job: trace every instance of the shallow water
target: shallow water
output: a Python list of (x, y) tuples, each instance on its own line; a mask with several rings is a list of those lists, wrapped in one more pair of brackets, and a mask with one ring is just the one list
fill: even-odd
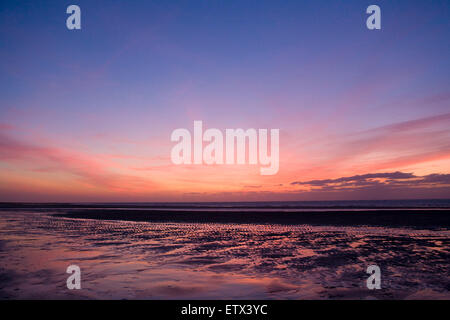
[[(0, 299), (69, 299), (73, 298), (118, 299), (375, 299), (450, 299), (449, 263), (450, 259), (450, 230), (418, 230), (370, 227), (336, 227), (260, 225), (161, 223), (85, 220), (52, 217), (46, 213), (0, 211)], [(71, 263), (81, 267), (81, 290), (69, 290), (66, 286), (66, 269)], [(376, 263), (381, 269), (381, 290), (369, 290), (366, 286), (366, 267)]]

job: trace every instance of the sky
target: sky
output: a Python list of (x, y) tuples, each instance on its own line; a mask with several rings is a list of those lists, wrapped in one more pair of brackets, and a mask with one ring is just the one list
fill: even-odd
[[(214, 0), (164, 1), (74, 0), (70, 2), (48, 0), (10, 1), (0, 3), (0, 201), (85, 201), (224, 201), (448, 198), (450, 191), (450, 5), (448, 0), (420, 1), (306, 0), (284, 1)], [(194, 120), (201, 120), (205, 128), (280, 129), (280, 161), (278, 174), (265, 176), (259, 174), (259, 165), (174, 165), (171, 160), (171, 133), (179, 127), (192, 131)], [(81, 30), (68, 30), (66, 9), (71, 3), (81, 7)], [(381, 30), (368, 30), (366, 7), (376, 3), (381, 9)]]

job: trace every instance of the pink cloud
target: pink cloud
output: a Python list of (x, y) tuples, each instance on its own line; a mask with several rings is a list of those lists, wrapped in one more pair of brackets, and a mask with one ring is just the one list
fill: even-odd
[(84, 153), (66, 150), (61, 148), (43, 146), (18, 140), (0, 132), (0, 161), (14, 164), (15, 166), (37, 172), (61, 172), (68, 173), (76, 177), (83, 182), (93, 186), (106, 188), (116, 190), (133, 190), (139, 188), (147, 188), (153, 185), (152, 181), (135, 176), (115, 172), (109, 169), (116, 169), (113, 162)]

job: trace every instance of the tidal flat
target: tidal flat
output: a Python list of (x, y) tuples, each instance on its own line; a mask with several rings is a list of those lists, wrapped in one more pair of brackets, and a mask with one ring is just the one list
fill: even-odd
[[(446, 228), (418, 228), (375, 226), (346, 226), (297, 224), (293, 225), (262, 223), (218, 223), (162, 222), (86, 219), (54, 215), (60, 213), (49, 209), (42, 211), (29, 209), (0, 211), (0, 299), (450, 299), (449, 263), (450, 259), (450, 231)], [(81, 268), (81, 290), (69, 290), (66, 286), (66, 267), (75, 264)], [(369, 290), (366, 285), (367, 266), (377, 264), (381, 270), (381, 290)]]

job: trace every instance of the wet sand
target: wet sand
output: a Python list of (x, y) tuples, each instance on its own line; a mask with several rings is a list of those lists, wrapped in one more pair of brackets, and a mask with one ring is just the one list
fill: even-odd
[[(62, 211), (4, 210), (0, 212), (0, 299), (450, 299), (450, 233), (449, 229), (375, 227), (371, 226), (329, 226), (265, 224), (124, 221), (96, 219), (91, 211), (89, 219), (70, 218), (70, 215), (54, 216)], [(82, 269), (82, 290), (68, 290), (66, 286), (66, 268), (73, 263)], [(372, 264), (379, 265), (382, 275), (381, 290), (370, 290), (366, 287), (367, 267)], [(118, 212), (116, 218), (123, 218), (124, 212)], [(148, 219), (147, 212), (141, 218)]]
[(202, 211), (191, 209), (178, 210), (174, 207), (170, 210), (158, 209), (145, 209), (139, 210), (103, 208), (75, 209), (70, 208), (63, 213), (58, 213), (54, 215), (60, 217), (103, 220), (114, 220), (146, 222), (168, 222), (191, 223), (224, 223), (247, 224), (272, 224), (295, 225), (358, 226), (403, 227), (437, 229), (450, 227), (450, 209), (431, 210), (427, 209), (379, 209), (371, 210), (359, 209), (355, 211), (343, 209), (339, 211), (332, 211), (272, 212), (252, 210), (240, 211)]

